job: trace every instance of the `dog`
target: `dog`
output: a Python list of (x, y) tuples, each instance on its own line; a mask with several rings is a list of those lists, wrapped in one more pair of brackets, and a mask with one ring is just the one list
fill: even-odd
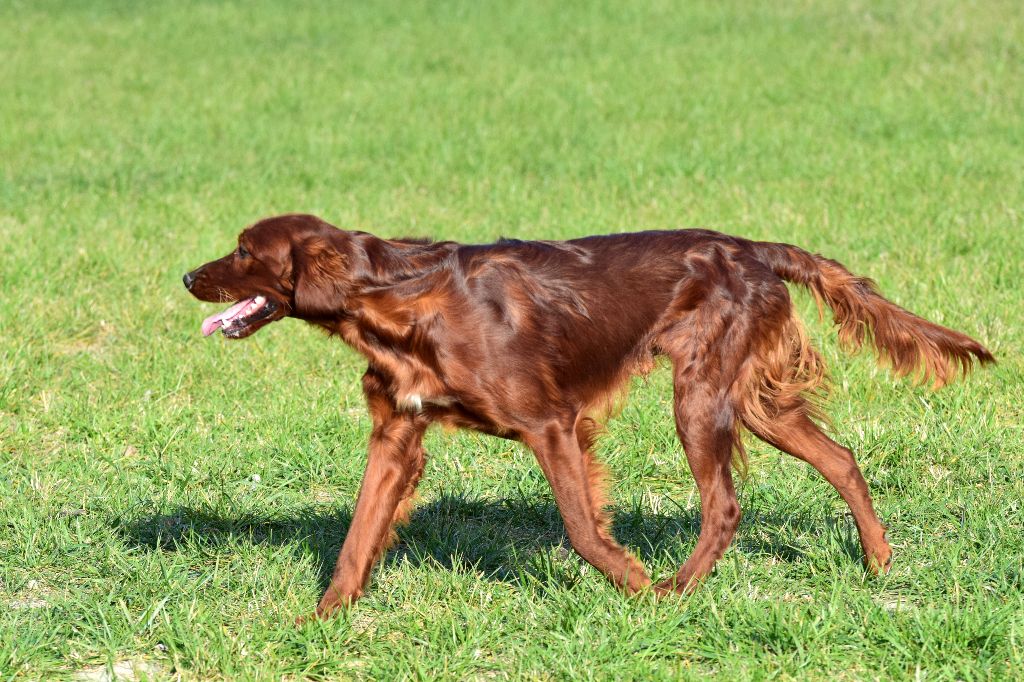
[[(284, 215), (263, 220), (242, 231), (234, 251), (183, 276), (186, 289), (201, 301), (233, 303), (202, 323), (202, 332), (239, 340), (284, 317), (298, 318), (341, 338), (369, 360), (361, 383), (372, 421), (367, 465), (349, 531), (315, 617), (325, 617), (363, 595), (373, 566), (394, 537), (394, 525), (405, 521), (427, 457), (420, 442), (433, 423), (471, 429), (524, 443), (532, 449), (552, 489), (571, 544), (578, 554), (628, 594), (651, 588), (657, 595), (691, 591), (730, 545), (740, 519), (731, 466), (745, 464), (741, 428), (817, 469), (850, 505), (869, 571), (887, 572), (893, 554), (853, 454), (824, 434), (815, 421), (825, 369), (795, 313), (785, 281), (803, 286), (832, 311), (840, 340), (853, 350), (869, 343), (898, 376), (911, 374), (939, 386), (995, 358), (979, 341), (921, 318), (885, 299), (870, 280), (854, 275), (840, 263), (787, 244), (753, 241), (706, 230), (653, 231), (556, 241), (502, 240), (484, 245), (378, 238), (368, 233), (341, 230), (312, 215)], [(699, 490), (702, 521), (696, 548), (675, 575), (654, 585), (639, 560), (613, 539), (605, 509), (604, 473), (592, 450), (599, 424), (633, 377), (650, 371), (659, 355), (673, 363), (675, 427)]]

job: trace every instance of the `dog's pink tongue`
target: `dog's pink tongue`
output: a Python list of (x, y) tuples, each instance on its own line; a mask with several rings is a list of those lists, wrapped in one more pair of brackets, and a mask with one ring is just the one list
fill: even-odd
[(235, 304), (223, 312), (212, 315), (206, 318), (202, 324), (201, 328), (203, 336), (208, 336), (238, 314), (253, 301), (251, 297)]

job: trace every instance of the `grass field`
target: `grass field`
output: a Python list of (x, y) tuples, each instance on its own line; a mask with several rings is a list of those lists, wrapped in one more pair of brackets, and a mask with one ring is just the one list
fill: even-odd
[[(700, 679), (1020, 679), (1024, 674), (1024, 367), (1020, 310), (1024, 281), (1024, 10), (1019, 2), (398, 3), (8, 2), (0, 9), (0, 679), (98, 679), (115, 669), (134, 679)], [(735, 543), (704, 586), (688, 600), (625, 599), (571, 551), (540, 469), (523, 447), (470, 434), (432, 433), (421, 505), (356, 610), (325, 624), (291, 625), (315, 605), (345, 532), (362, 470), (368, 421), (357, 387), (363, 364), (351, 350), (294, 321), (281, 322), (240, 344), (199, 337), (199, 321), (215, 307), (192, 300), (181, 287), (181, 273), (231, 248), (238, 229), (260, 216), (286, 211), (314, 211), (336, 225), (393, 236), (558, 238), (632, 229), (702, 226), (819, 250), (874, 278), (902, 306), (981, 338), (998, 355), (999, 365), (938, 393), (895, 380), (864, 355), (848, 357), (802, 293), (797, 300), (832, 371), (833, 434), (857, 453), (897, 553), (890, 576), (866, 577), (851, 517), (833, 490), (806, 466), (752, 440), (750, 475), (738, 483), (744, 517)], [(695, 488), (672, 429), (665, 369), (635, 388), (600, 449), (613, 474), (615, 531), (661, 579), (693, 548), (700, 519)]]

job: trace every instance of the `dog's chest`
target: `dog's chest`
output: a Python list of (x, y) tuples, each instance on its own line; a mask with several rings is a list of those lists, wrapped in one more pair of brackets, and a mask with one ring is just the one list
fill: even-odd
[(418, 412), (423, 410), (424, 406), (448, 406), (455, 402), (444, 383), (433, 369), (416, 357), (382, 354), (370, 359), (373, 366), (383, 374), (397, 406), (403, 410)]
[(403, 410), (418, 412), (423, 410), (424, 406), (449, 406), (456, 402), (435, 368), (437, 363), (429, 348), (408, 348), (395, 344), (385, 343), (372, 331), (352, 325), (341, 330), (343, 338), (369, 360), (370, 364), (383, 378), (398, 407)]
[(424, 396), (418, 393), (408, 393), (396, 395), (395, 400), (397, 407), (403, 411), (418, 412), (423, 411), (424, 407), (449, 407), (457, 401), (454, 397), (445, 395), (429, 396)]

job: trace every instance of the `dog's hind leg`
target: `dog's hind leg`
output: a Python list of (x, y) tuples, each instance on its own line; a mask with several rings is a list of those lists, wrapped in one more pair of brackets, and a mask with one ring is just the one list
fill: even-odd
[(812, 465), (827, 481), (833, 485), (849, 506), (858, 529), (867, 568), (873, 572), (887, 572), (891, 563), (892, 551), (885, 534), (886, 529), (875, 513), (867, 484), (851, 451), (832, 440), (807, 416), (805, 408), (798, 407), (777, 415), (769, 432), (761, 429), (754, 434), (777, 448)]
[(891, 549), (885, 537), (885, 530), (875, 513), (866, 483), (851, 452), (826, 436), (810, 418), (814, 411), (806, 397), (814, 395), (824, 376), (824, 367), (820, 357), (808, 340), (798, 319), (793, 316), (790, 308), (789, 315), (773, 334), (762, 335), (760, 344), (746, 362), (741, 381), (734, 384), (733, 401), (742, 422), (755, 435), (783, 451), (811, 464), (834, 486), (849, 506), (855, 518), (865, 555), (865, 564), (874, 572), (887, 571), (891, 557)]
[(695, 280), (681, 291), (675, 306), (678, 313), (673, 322), (662, 329), (657, 340), (658, 345), (673, 362), (674, 414), (676, 429), (698, 488), (701, 506), (701, 527), (695, 549), (676, 574), (655, 586), (658, 593), (691, 591), (722, 556), (734, 537), (740, 521), (740, 511), (733, 484), (731, 468), (733, 451), (739, 449), (738, 432), (739, 414), (730, 391), (743, 369), (753, 343), (756, 325), (764, 322), (748, 312), (749, 304), (737, 305), (736, 300), (750, 297), (751, 293), (742, 278), (728, 276), (724, 285), (710, 286), (706, 282), (715, 282), (733, 271), (734, 263), (722, 260), (711, 263), (712, 275), (705, 281)]
[(674, 591), (681, 592), (689, 591), (711, 570), (731, 542), (740, 521), (740, 511), (732, 481), (731, 458), (734, 439), (732, 408), (723, 398), (713, 382), (699, 380), (695, 377), (683, 377), (677, 368), (674, 403), (676, 428), (699, 491), (701, 506), (701, 527), (695, 550), (674, 576), (658, 584), (655, 589), (660, 592)]
[(650, 579), (639, 561), (613, 539), (608, 529), (608, 519), (603, 509), (602, 470), (590, 451), (590, 441), (594, 423), (587, 419), (577, 419), (573, 425), (566, 426), (559, 422), (552, 422), (536, 433), (525, 435), (523, 440), (532, 448), (545, 475), (550, 484), (572, 546), (581, 557), (596, 568), (615, 584), (629, 593), (637, 592), (650, 584)]

